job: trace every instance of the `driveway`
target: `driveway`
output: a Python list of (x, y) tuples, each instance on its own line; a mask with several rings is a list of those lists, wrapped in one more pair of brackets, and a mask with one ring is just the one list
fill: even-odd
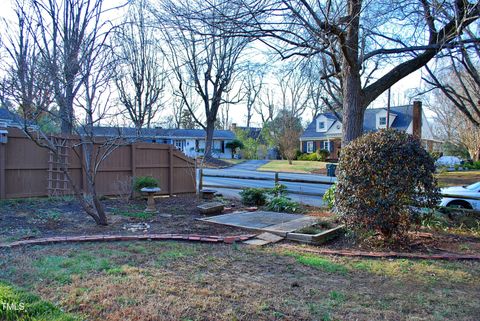
[(263, 165), (269, 162), (268, 160), (248, 160), (246, 161), (241, 163), (230, 167), (229, 169), (240, 170), (254, 171), (256, 170)]
[[(224, 169), (203, 169), (204, 174), (203, 185), (215, 185), (214, 189), (226, 196), (231, 197), (239, 198), (240, 189), (233, 189), (228, 187), (241, 187), (272, 188), (274, 185), (275, 172), (260, 172), (255, 169), (268, 162), (263, 160), (252, 160)], [(313, 193), (323, 195), (336, 179), (322, 175), (310, 174), (279, 173), (279, 177), (282, 184), (286, 185), (288, 190), (295, 192), (306, 193)], [(316, 196), (289, 193), (289, 197), (296, 201), (309, 205), (316, 206), (323, 206), (322, 196)], [(297, 182), (282, 182), (281, 179), (291, 179), (309, 181), (313, 183)], [(224, 177), (221, 176), (227, 176), (246, 177), (247, 179)], [(207, 175), (214, 175), (218, 177), (210, 177)]]

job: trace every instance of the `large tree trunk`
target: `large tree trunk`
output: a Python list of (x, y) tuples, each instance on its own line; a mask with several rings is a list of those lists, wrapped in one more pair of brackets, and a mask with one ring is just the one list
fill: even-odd
[(362, 6), (362, 0), (348, 0), (348, 12), (350, 19), (347, 30), (345, 34), (345, 42), (342, 46), (343, 57), (342, 61), (343, 83), (343, 107), (342, 138), (344, 146), (362, 135), (363, 131), (364, 100), (363, 95), (358, 57), (359, 51), (359, 36), (360, 14)]
[(205, 144), (204, 158), (207, 159), (212, 159), (213, 141), (215, 124), (215, 120), (209, 119), (207, 119), (206, 133)]
[(350, 72), (345, 78), (343, 92), (344, 97), (343, 104), (343, 115), (342, 128), (343, 126), (342, 135), (342, 145), (347, 145), (348, 143), (361, 136), (363, 132), (364, 109), (363, 103), (360, 76), (354, 74), (349, 71), (348, 69), (343, 72)]

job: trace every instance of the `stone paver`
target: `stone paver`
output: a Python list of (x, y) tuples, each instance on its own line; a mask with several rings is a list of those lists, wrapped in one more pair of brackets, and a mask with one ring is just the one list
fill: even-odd
[(300, 229), (316, 224), (318, 221), (318, 219), (313, 217), (308, 216), (304, 216), (293, 220), (268, 227), (263, 230), (285, 237), (289, 233), (293, 232)]
[(210, 203), (205, 203), (198, 206), (197, 207), (200, 211), (200, 213), (207, 215), (217, 214), (221, 213), (224, 209), (224, 205), (222, 203), (218, 202), (208, 202)]
[(242, 243), (253, 246), (263, 246), (271, 243), (271, 242), (264, 240), (256, 238), (254, 239), (248, 240)]
[(226, 225), (257, 230), (263, 230), (270, 227), (307, 217), (302, 215), (294, 214), (282, 213), (263, 211), (257, 211), (253, 212), (237, 212), (205, 218), (199, 219), (203, 221)]
[(279, 236), (275, 234), (267, 232), (265, 232), (260, 234), (255, 238), (267, 241), (271, 243), (275, 243), (280, 241), (284, 239), (284, 237)]

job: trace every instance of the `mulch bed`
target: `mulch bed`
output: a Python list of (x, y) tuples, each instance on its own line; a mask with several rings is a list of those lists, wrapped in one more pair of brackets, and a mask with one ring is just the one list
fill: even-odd
[[(185, 195), (176, 197), (156, 198), (156, 205), (158, 212), (148, 217), (130, 217), (123, 214), (128, 213), (141, 213), (146, 206), (146, 201), (142, 199), (133, 200), (129, 202), (116, 199), (102, 201), (108, 214), (109, 226), (98, 226), (81, 208), (75, 200), (60, 200), (42, 199), (11, 201), (0, 204), (0, 242), (10, 242), (19, 240), (57, 236), (98, 235), (116, 235), (120, 234), (133, 235), (143, 233), (138, 231), (130, 231), (124, 227), (130, 224), (145, 223), (150, 226), (145, 233), (160, 234), (168, 233), (189, 234), (220, 235), (232, 235), (249, 234), (245, 229), (236, 228), (206, 223), (195, 219), (204, 217), (195, 206), (204, 202), (193, 195)], [(231, 201), (227, 205), (239, 210), (243, 207), (237, 201)]]
[[(85, 214), (75, 200), (61, 200), (41, 199), (1, 202), (0, 207), (0, 243), (9, 243), (17, 241), (55, 237), (100, 235), (105, 236), (130, 236), (150, 234), (159, 235), (174, 233), (178, 235), (202, 235), (230, 236), (252, 234), (249, 230), (204, 222), (196, 219), (204, 217), (196, 207), (204, 201), (198, 199), (194, 194), (174, 197), (156, 198), (156, 204), (158, 212), (151, 216), (143, 217), (129, 217), (124, 214), (142, 213), (146, 205), (146, 201), (142, 199), (133, 200), (129, 202), (116, 199), (102, 201), (108, 214), (109, 226), (98, 226), (90, 217)], [(446, 253), (455, 253), (459, 255), (474, 256), (480, 254), (480, 238), (449, 233), (441, 231), (430, 231), (426, 232), (412, 232), (408, 244), (386, 244), (381, 240), (374, 237), (362, 242), (358, 242), (347, 236), (341, 236), (324, 245), (312, 248), (326, 253), (342, 252), (346, 255), (352, 256), (362, 253), (376, 252), (383, 257), (389, 252), (402, 253), (404, 258), (411, 254), (428, 255), (442, 255)], [(328, 218), (331, 214), (320, 209), (306, 206), (307, 214), (321, 218)], [(131, 224), (148, 223), (149, 229), (133, 231), (126, 229)], [(248, 210), (235, 200), (231, 200), (225, 205), (235, 210)]]
[(427, 232), (413, 232), (409, 233), (409, 239), (404, 243), (396, 243), (390, 244), (386, 243), (378, 237), (372, 237), (360, 242), (348, 236), (341, 236), (328, 243), (321, 246), (322, 250), (371, 252), (384, 252), (409, 253), (426, 254), (431, 255), (449, 253), (455, 253), (463, 255), (478, 255), (480, 252), (480, 238), (471, 236), (466, 236), (440, 231), (434, 231), (430, 230)]

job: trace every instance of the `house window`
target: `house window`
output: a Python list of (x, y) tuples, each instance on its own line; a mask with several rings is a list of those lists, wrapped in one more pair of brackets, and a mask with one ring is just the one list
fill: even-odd
[(387, 121), (386, 117), (380, 117), (379, 120), (379, 125), (382, 126), (386, 126)]
[(318, 125), (319, 130), (324, 130), (325, 128), (325, 122), (319, 122)]
[(308, 141), (307, 144), (307, 153), (313, 153), (313, 149), (314, 143), (313, 141)]
[(321, 144), (321, 149), (325, 150), (330, 151), (330, 142), (328, 141), (322, 141)]
[(183, 150), (183, 148), (185, 145), (185, 140), (175, 140), (175, 145), (177, 149), (182, 150)]

